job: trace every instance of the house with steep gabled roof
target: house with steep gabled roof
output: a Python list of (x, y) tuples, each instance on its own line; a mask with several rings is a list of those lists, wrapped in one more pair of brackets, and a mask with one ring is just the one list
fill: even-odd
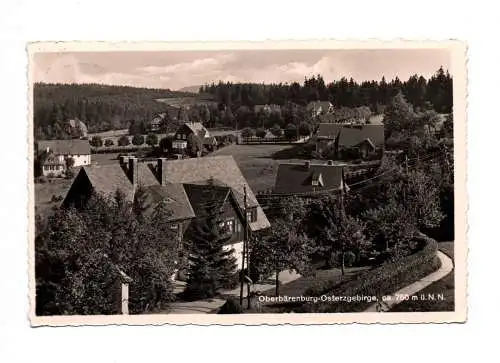
[(334, 154), (337, 158), (341, 158), (350, 155), (362, 158), (366, 158), (369, 155), (384, 149), (385, 140), (384, 137), (384, 125), (367, 125), (319, 124), (316, 134), (316, 151), (321, 154), (328, 150), (332, 149)]
[(204, 139), (211, 136), (208, 130), (199, 122), (187, 122), (182, 125), (176, 130), (173, 141), (172, 145), (173, 149), (179, 152), (184, 151), (187, 147), (187, 142), (189, 135), (193, 135), (199, 139), (202, 145)]
[(325, 163), (313, 163), (307, 161), (304, 163), (283, 163), (279, 165), (274, 190), (275, 194), (306, 196), (313, 196), (318, 194), (339, 192), (346, 187), (344, 177), (344, 165), (335, 165), (332, 160)]
[(323, 114), (327, 114), (333, 112), (334, 108), (333, 104), (331, 102), (327, 101), (313, 101), (308, 103), (306, 107), (307, 111), (314, 117)]
[(179, 241), (182, 241), (191, 226), (194, 219), (203, 217), (207, 206), (215, 203), (222, 213), (223, 221), (231, 233), (230, 246), (236, 250), (236, 258), (241, 262), (241, 256), (245, 210), (250, 233), (270, 227), (269, 221), (232, 156), (221, 156), (176, 160), (159, 159), (155, 162), (141, 162), (135, 157), (120, 156), (120, 163), (105, 165), (85, 166), (81, 168), (68, 191), (61, 206), (82, 208), (94, 192), (111, 198), (119, 189), (130, 203), (134, 200), (138, 190), (143, 191), (141, 198), (150, 211), (159, 203), (164, 202), (171, 214), (169, 220), (173, 229), (178, 231)]
[[(47, 176), (53, 175), (58, 176), (63, 174), (66, 172), (68, 165), (75, 167), (91, 164), (91, 149), (88, 140), (71, 139), (69, 140), (41, 140), (36, 143), (36, 155), (38, 163), (41, 169), (40, 174)], [(73, 159), (70, 163), (69, 159)]]

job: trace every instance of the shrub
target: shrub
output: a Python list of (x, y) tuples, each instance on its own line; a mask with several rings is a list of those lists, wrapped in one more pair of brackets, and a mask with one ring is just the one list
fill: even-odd
[(138, 146), (144, 144), (144, 136), (139, 134), (137, 134), (133, 136), (132, 140), (132, 144)]
[(158, 136), (156, 134), (152, 133), (148, 135), (146, 139), (146, 143), (151, 146), (156, 146), (154, 145), (158, 144)]
[(102, 138), (99, 136), (94, 136), (90, 141), (90, 145), (96, 147), (101, 147), (103, 144)]
[[(413, 254), (394, 262), (386, 263), (373, 269), (365, 271), (355, 276), (349, 281), (332, 290), (328, 291), (329, 295), (352, 297), (358, 296), (369, 297), (379, 297), (391, 294), (403, 287), (414, 282), (439, 268), (439, 261), (436, 255), (438, 246), (436, 241), (426, 236), (421, 236), (414, 239), (420, 246), (419, 250)], [(360, 312), (368, 308), (373, 301), (353, 301), (348, 303), (342, 302), (337, 304), (329, 302), (321, 303), (306, 303), (297, 312), (320, 313)]]
[(254, 130), (251, 129), (247, 127), (242, 130), (241, 135), (244, 138), (249, 138), (254, 136)]
[(236, 298), (230, 298), (226, 300), (225, 304), (221, 307), (217, 313), (220, 314), (239, 314), (243, 312), (243, 310)]
[(255, 135), (260, 138), (264, 138), (266, 135), (266, 131), (264, 129), (260, 128), (256, 130), (256, 134)]
[(118, 141), (118, 145), (121, 146), (128, 146), (130, 143), (130, 141), (128, 137), (124, 135), (120, 137)]
[(38, 183), (43, 184), (47, 182), (47, 178), (44, 176), (40, 176), (36, 178), (35, 179), (35, 183)]
[(107, 147), (113, 146), (114, 144), (113, 140), (109, 139), (106, 139), (104, 145)]

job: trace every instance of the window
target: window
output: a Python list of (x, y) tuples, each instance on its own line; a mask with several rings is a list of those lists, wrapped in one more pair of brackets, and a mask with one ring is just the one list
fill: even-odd
[(186, 134), (182, 134), (182, 139), (185, 140), (187, 139), (187, 135)]
[(229, 232), (232, 233), (234, 232), (234, 220), (232, 219), (230, 219), (226, 221), (226, 224)]
[(181, 135), (179, 134), (177, 134), (176, 137), (177, 139), (181, 139)]

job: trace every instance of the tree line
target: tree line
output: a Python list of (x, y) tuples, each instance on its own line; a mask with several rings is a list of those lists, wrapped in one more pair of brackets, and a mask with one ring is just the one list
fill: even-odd
[(34, 107), (34, 127), (36, 139), (63, 139), (71, 137), (66, 130), (66, 124), (68, 120), (77, 118), (86, 123), (89, 133), (128, 128), (131, 120), (148, 120), (156, 113), (165, 111), (167, 106), (155, 100), (163, 98), (192, 96), (192, 94), (167, 90), (93, 84), (53, 84), (35, 83), (33, 91)]
[(234, 111), (241, 106), (251, 107), (261, 104), (269, 104), (284, 105), (289, 102), (304, 106), (309, 102), (318, 100), (329, 101), (337, 108), (346, 107), (353, 108), (367, 105), (374, 112), (378, 113), (381, 107), (388, 104), (391, 98), (401, 90), (410, 103), (417, 108), (422, 108), (430, 106), (440, 113), (450, 113), (452, 106), (452, 77), (441, 66), (434, 75), (428, 79), (415, 74), (405, 81), (401, 81), (397, 76), (388, 82), (384, 77), (379, 81), (369, 81), (357, 82), (352, 78), (343, 77), (339, 80), (326, 83), (321, 75), (313, 76), (304, 80), (303, 84), (296, 82), (291, 83), (267, 84), (239, 83), (223, 82), (208, 84), (200, 87), (200, 92), (210, 94), (216, 97), (217, 101), (229, 107)]

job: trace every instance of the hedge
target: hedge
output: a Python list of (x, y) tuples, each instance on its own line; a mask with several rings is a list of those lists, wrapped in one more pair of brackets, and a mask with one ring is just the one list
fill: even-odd
[[(334, 289), (324, 293), (324, 295), (342, 297), (380, 297), (384, 295), (389, 295), (437, 270), (440, 266), (440, 261), (437, 256), (438, 245), (436, 241), (424, 235), (421, 235), (415, 239), (421, 241), (420, 250), (395, 262), (389, 262), (370, 270), (367, 270), (356, 275), (350, 280)], [(295, 312), (312, 313), (329, 313), (352, 312), (360, 312), (365, 310), (375, 302), (361, 299), (360, 301), (342, 302), (326, 302), (306, 303)]]

